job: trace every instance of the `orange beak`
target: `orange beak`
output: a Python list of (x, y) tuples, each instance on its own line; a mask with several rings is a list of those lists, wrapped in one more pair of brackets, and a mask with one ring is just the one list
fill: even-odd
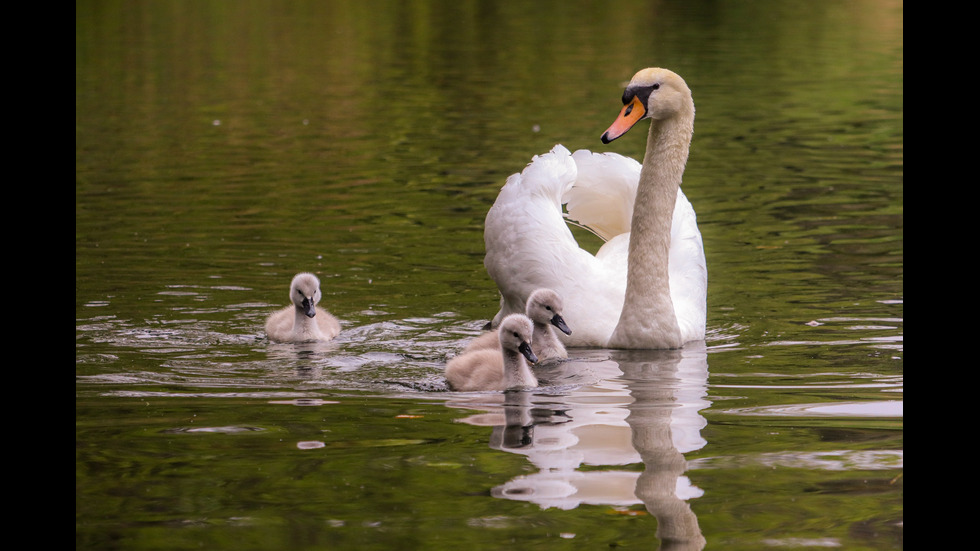
[(631, 102), (624, 106), (619, 116), (600, 138), (605, 145), (626, 133), (633, 126), (645, 116), (646, 110), (642, 102), (635, 96)]

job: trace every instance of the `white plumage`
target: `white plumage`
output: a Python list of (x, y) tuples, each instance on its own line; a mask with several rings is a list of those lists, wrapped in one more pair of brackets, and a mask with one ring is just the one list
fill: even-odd
[[(602, 137), (606, 143), (622, 135), (639, 120), (651, 119), (644, 164), (614, 153), (570, 152), (559, 144), (548, 153), (536, 156), (523, 172), (510, 176), (487, 215), (485, 227), (486, 268), (501, 292), (501, 306), (493, 325), (512, 312), (524, 312), (526, 298), (539, 287), (553, 288), (564, 300), (563, 316), (575, 333), (561, 337), (567, 346), (629, 348), (677, 348), (688, 342), (705, 338), (707, 271), (701, 236), (693, 207), (679, 188), (687, 159), (693, 129), (694, 103), (686, 83), (677, 74), (662, 68), (640, 70), (627, 87), (622, 114)], [(567, 225), (566, 218), (589, 229), (606, 241), (595, 255), (579, 247)]]

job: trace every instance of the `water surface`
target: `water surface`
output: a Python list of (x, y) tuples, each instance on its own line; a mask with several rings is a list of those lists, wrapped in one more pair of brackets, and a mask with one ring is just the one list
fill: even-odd
[[(76, 5), (76, 547), (99, 549), (459, 549), (588, 549), (615, 546), (672, 549), (900, 549), (903, 543), (903, 5), (899, 2), (426, 2), (95, 2)], [(543, 386), (531, 393), (448, 393), (440, 371), (495, 312), (497, 293), (483, 266), (482, 220), (507, 176), (556, 144), (642, 157), (642, 132), (603, 146), (597, 138), (618, 114), (623, 83), (638, 69), (655, 64), (681, 73), (694, 91), (698, 117), (684, 187), (698, 214), (709, 267), (708, 339), (682, 351), (574, 350), (570, 361), (542, 371)], [(323, 281), (324, 305), (344, 322), (341, 337), (329, 344), (271, 344), (261, 331), (266, 315), (286, 304), (289, 280), (298, 271), (315, 271)]]

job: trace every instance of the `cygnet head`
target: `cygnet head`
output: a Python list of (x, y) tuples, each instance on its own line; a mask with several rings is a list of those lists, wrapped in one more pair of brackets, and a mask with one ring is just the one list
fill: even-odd
[(681, 114), (690, 116), (693, 122), (694, 105), (691, 92), (683, 78), (668, 69), (658, 68), (648, 68), (637, 72), (626, 87), (622, 99), (624, 106), (618, 118), (601, 137), (601, 141), (607, 144), (624, 134), (638, 122), (645, 119), (664, 120)]
[(567, 335), (571, 335), (571, 331), (562, 317), (563, 305), (561, 298), (556, 292), (550, 289), (543, 288), (535, 291), (528, 297), (526, 311), (528, 316), (535, 322), (545, 324), (550, 323)]
[(522, 314), (511, 314), (504, 318), (499, 327), (499, 337), (501, 348), (505, 351), (519, 351), (531, 364), (536, 363), (538, 359), (531, 348), (533, 332), (533, 322), (526, 316)]
[(316, 304), (320, 301), (321, 295), (319, 279), (314, 274), (305, 272), (295, 275), (291, 283), (290, 290), (290, 298), (293, 304), (307, 316), (311, 318), (315, 317), (316, 313)]

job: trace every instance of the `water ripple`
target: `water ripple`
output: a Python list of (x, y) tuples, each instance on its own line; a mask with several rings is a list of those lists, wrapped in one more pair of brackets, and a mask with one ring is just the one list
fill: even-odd
[(727, 409), (720, 412), (734, 415), (749, 416), (810, 417), (832, 417), (895, 418), (903, 418), (903, 401), (883, 400), (881, 401), (860, 401), (800, 404), (767, 406)]

